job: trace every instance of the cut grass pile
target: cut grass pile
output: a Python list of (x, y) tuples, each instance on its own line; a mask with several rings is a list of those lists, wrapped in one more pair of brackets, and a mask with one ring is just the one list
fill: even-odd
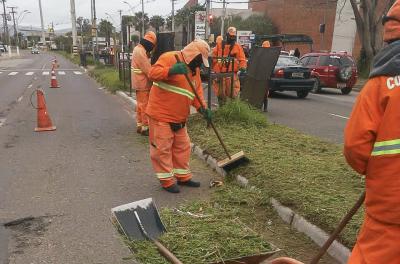
[[(363, 179), (356, 175), (346, 163), (342, 153), (342, 146), (326, 142), (311, 136), (305, 135), (295, 130), (283, 126), (263, 123), (259, 120), (266, 117), (260, 112), (239, 101), (232, 101), (216, 111), (214, 120), (231, 154), (244, 149), (246, 156), (250, 159), (250, 163), (246, 166), (235, 169), (231, 174), (239, 174), (249, 179), (251, 184), (262, 190), (263, 201), (273, 197), (285, 205), (290, 207), (327, 232), (332, 232), (340, 220), (356, 201), (361, 193), (364, 185)], [(224, 152), (211, 129), (205, 129), (206, 125), (197, 114), (189, 122), (189, 133), (193, 142), (201, 147), (219, 160), (225, 158)], [(352, 247), (362, 220), (362, 212), (359, 212), (353, 219), (342, 233), (339, 239), (347, 246)], [(245, 123), (242, 117), (251, 116)]]
[(109, 66), (97, 65), (95, 68), (89, 71), (90, 76), (91, 76), (97, 80), (100, 84), (107, 88), (110, 92), (114, 93), (119, 90), (124, 90), (123, 81), (122, 83), (119, 79), (119, 75), (118, 70), (116, 70), (113, 66)]
[[(257, 204), (261, 203), (260, 197), (260, 192), (256, 190), (245, 190), (233, 184), (229, 184), (217, 190), (210, 201), (203, 201), (191, 202), (178, 208), (180, 212), (166, 208), (162, 210), (161, 215), (162, 220), (168, 231), (159, 240), (184, 263), (209, 263), (218, 262), (222, 260), (263, 253), (271, 251), (271, 246), (245, 224), (241, 220), (247, 215), (253, 215)], [(135, 253), (135, 257), (141, 264), (156, 264), (169, 263), (161, 257), (152, 243), (147, 241), (133, 241), (128, 243)], [(201, 217), (190, 216), (187, 212), (194, 214)]]

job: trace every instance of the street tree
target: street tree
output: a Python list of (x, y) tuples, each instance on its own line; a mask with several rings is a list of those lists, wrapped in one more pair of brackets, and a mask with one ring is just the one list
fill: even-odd
[[(372, 62), (373, 58), (378, 52), (381, 48), (383, 44), (383, 39), (382, 34), (383, 30), (382, 21), (382, 15), (386, 13), (395, 1), (396, 0), (349, 0), (352, 8), (354, 13), (359, 39), (361, 43), (362, 47), (362, 51), (361, 58), (363, 61), (363, 65), (367, 67), (365, 70), (368, 72)], [(348, 0), (342, 0), (343, 6)]]
[(91, 34), (91, 24), (89, 19), (81, 17), (78, 17), (76, 22), (77, 22), (78, 27), (77, 30), (79, 33), (79, 34), (83, 33), (83, 35), (87, 35), (86, 36)]
[[(136, 12), (133, 17), (132, 20), (134, 27), (135, 25), (136, 30), (140, 31), (142, 34), (142, 25), (143, 25), (142, 21), (143, 13), (141, 12)], [(144, 26), (145, 32), (148, 28), (149, 24), (149, 19), (148, 14), (144, 13)], [(144, 32), (143, 33), (144, 35)]]
[(110, 21), (103, 19), (101, 19), (99, 24), (98, 27), (98, 33), (100, 37), (105, 37), (107, 42), (110, 43), (110, 41), (111, 35), (114, 29), (113, 25)]
[(160, 27), (164, 26), (165, 22), (165, 19), (162, 17), (158, 15), (155, 15), (151, 17), (150, 20), (149, 24), (154, 28), (155, 28), (155, 29), (158, 34)]

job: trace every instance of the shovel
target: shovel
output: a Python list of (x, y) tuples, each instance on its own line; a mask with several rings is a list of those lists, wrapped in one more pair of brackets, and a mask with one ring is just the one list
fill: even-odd
[(151, 197), (143, 200), (138, 201), (116, 207), (111, 210), (114, 218), (125, 235), (127, 237), (131, 240), (149, 240), (153, 242), (161, 255), (171, 263), (176, 264), (183, 264), (176, 256), (157, 240), (158, 237), (163, 234), (166, 230), (162, 222), (155, 204)]
[[(226, 168), (224, 169), (229, 170), (243, 163), (248, 161), (243, 151), (238, 152), (233, 155), (230, 155), (221, 137), (216, 128), (211, 120), (210, 119), (209, 124), (211, 126), (215, 133), (217, 137), (227, 156), (227, 158), (221, 161), (217, 161), (217, 166), (221, 168)], [(202, 105), (202, 101), (199, 96), (193, 84), (189, 78), (188, 74), (184, 74), (185, 77), (192, 90), (196, 97), (196, 98), (202, 106), (204, 109), (205, 107), (206, 106)], [(181, 62), (177, 54), (175, 54), (175, 59), (176, 57), (177, 62)]]

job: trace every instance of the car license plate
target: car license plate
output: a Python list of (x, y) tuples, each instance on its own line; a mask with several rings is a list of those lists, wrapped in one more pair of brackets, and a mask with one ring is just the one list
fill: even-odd
[(292, 78), (304, 78), (304, 73), (300, 72), (296, 72), (292, 73)]
[(337, 83), (337, 88), (339, 89), (346, 88), (347, 84), (345, 83)]

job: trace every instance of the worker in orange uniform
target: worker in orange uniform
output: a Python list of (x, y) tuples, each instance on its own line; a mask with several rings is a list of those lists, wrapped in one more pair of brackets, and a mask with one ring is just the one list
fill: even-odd
[[(202, 40), (195, 40), (186, 46), (183, 50), (169, 52), (162, 54), (158, 60), (151, 68), (149, 72), (149, 77), (153, 82), (146, 112), (149, 117), (150, 138), (150, 154), (153, 167), (157, 177), (160, 181), (163, 188), (169, 192), (178, 193), (179, 191), (177, 184), (192, 187), (199, 187), (200, 183), (192, 180), (192, 176), (189, 165), (190, 153), (190, 140), (187, 131), (186, 124), (190, 111), (190, 106), (194, 106), (207, 120), (211, 119), (211, 110), (203, 108), (205, 104), (203, 97), (203, 90), (200, 75), (200, 67), (203, 63), (208, 68), (208, 57), (210, 50), (209, 44)], [(197, 100), (190, 86), (185, 77), (187, 73), (190, 80), (194, 86), (202, 102)], [(180, 62), (174, 56), (178, 55)]]
[[(221, 43), (221, 45), (217, 45), (212, 54), (213, 58), (218, 57), (223, 57), (225, 58), (230, 57), (234, 57), (234, 65), (233, 95), (231, 89), (231, 77), (225, 77), (221, 79), (214, 82), (213, 86), (215, 94), (223, 101), (226, 97), (230, 97), (234, 98), (238, 96), (240, 89), (240, 84), (238, 76), (238, 72), (245, 72), (247, 67), (246, 57), (242, 47), (236, 41), (237, 35), (237, 31), (235, 27), (229, 27), (226, 34), (226, 41)], [(227, 72), (232, 71), (232, 64), (227, 60), (222, 59), (222, 61), (220, 61), (213, 59), (214, 66), (213, 69), (217, 67), (215, 63), (219, 64), (219, 72)]]
[(150, 60), (150, 54), (154, 49), (156, 45), (157, 41), (155, 33), (149, 30), (133, 50), (131, 68), (131, 75), (133, 88), (136, 90), (136, 97), (137, 103), (136, 112), (137, 132), (145, 136), (149, 135), (148, 123), (148, 119), (145, 113), (149, 97), (150, 90), (152, 83), (148, 77), (149, 71), (151, 67)]
[(384, 41), (388, 44), (376, 55), (368, 81), (358, 96), (350, 118), (345, 130), (345, 138), (344, 153), (347, 160), (354, 170), (366, 177), (365, 219), (359, 234), (348, 263), (352, 264), (375, 263), (396, 264), (400, 263), (400, 118), (400, 68), (398, 63), (400, 59), (400, 0), (397, 0), (382, 21), (384, 25)]
[[(212, 63), (213, 69), (212, 67), (213, 72), (217, 73), (221, 73), (223, 65), (222, 63), (222, 59), (217, 57), (222, 57), (222, 47), (226, 44), (225, 43), (222, 36), (217, 36), (216, 41), (216, 45), (212, 50)], [(222, 87), (222, 79), (220, 78), (218, 79), (213, 79), (212, 82), (214, 92), (218, 99), (221, 100), (221, 98), (225, 96), (224, 95)], [(221, 54), (218, 54), (219, 51)]]
[[(263, 109), (266, 113), (268, 109), (268, 103), (269, 89), (269, 85), (267, 85), (264, 99), (264, 104)], [(267, 40), (262, 43), (262, 48), (270, 48), (271, 46), (270, 42)]]

